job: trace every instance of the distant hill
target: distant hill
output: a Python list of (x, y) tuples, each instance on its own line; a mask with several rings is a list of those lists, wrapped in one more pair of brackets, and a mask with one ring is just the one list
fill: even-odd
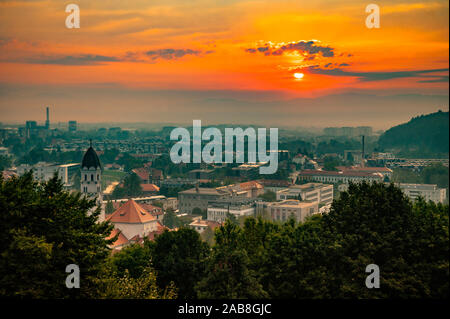
[(411, 157), (436, 158), (441, 158), (448, 157), (449, 151), (449, 112), (438, 111), (438, 112), (420, 116), (413, 118), (408, 122), (391, 128), (381, 135), (378, 142), (381, 150), (393, 152), (399, 156)]

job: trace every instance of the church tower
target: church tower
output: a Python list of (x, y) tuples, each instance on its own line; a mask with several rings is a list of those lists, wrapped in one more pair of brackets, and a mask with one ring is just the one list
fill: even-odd
[(81, 165), (81, 177), (80, 181), (81, 187), (81, 193), (91, 197), (97, 196), (99, 203), (101, 203), (102, 199), (101, 174), (101, 166), (100, 161), (95, 151), (92, 146), (92, 141), (90, 141), (90, 146), (87, 150), (83, 157)]

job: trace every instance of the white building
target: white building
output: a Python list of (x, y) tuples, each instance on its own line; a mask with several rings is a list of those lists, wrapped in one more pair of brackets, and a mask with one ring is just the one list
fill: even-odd
[(134, 201), (130, 199), (113, 213), (113, 214), (106, 219), (115, 225), (115, 226), (128, 240), (136, 236), (144, 237), (153, 232), (158, 231), (159, 227), (161, 227), (156, 217)]
[(446, 199), (446, 188), (438, 188), (437, 185), (429, 184), (413, 184), (401, 183), (396, 185), (400, 187), (400, 188), (410, 199), (414, 200), (419, 197), (423, 197), (427, 201), (432, 201), (436, 203), (444, 203)]
[(312, 170), (302, 170), (299, 175), (299, 179), (307, 181), (312, 181), (324, 183), (342, 183), (347, 184), (351, 182), (354, 183), (358, 183), (363, 181), (370, 182), (383, 182), (385, 177), (382, 173), (378, 172), (368, 173), (370, 172), (354, 171), (334, 171)]
[(189, 227), (193, 229), (199, 233), (200, 234), (204, 232), (207, 228), (210, 228), (212, 230), (213, 230), (221, 225), (217, 222), (208, 220), (202, 220), (200, 215), (199, 217), (194, 218), (192, 222), (189, 225)]
[(209, 203), (207, 211), (207, 220), (214, 221), (221, 223), (227, 219), (229, 214), (233, 215), (237, 218), (243, 216), (254, 216), (255, 212), (255, 206), (254, 201), (234, 201), (230, 199), (229, 201), (217, 201)]
[(308, 184), (290, 186), (290, 187), (276, 192), (276, 196), (277, 200), (298, 199), (304, 201), (315, 201), (321, 204), (326, 205), (330, 204), (333, 200), (333, 185), (328, 184), (316, 183), (306, 183)]
[(264, 210), (268, 211), (273, 221), (287, 221), (292, 215), (297, 222), (304, 222), (305, 218), (319, 212), (318, 206), (318, 202), (303, 202), (296, 200), (283, 200), (285, 201), (266, 203), (258, 202), (257, 205)]
[(67, 187), (72, 185), (71, 178), (73, 174), (77, 172), (80, 167), (80, 164), (62, 164), (62, 165), (43, 162), (38, 163), (34, 165), (21, 164), (17, 168), (17, 174), (22, 175), (29, 170), (33, 170), (33, 178), (38, 181), (45, 182), (49, 180), (54, 176), (55, 172), (57, 173), (63, 184), (63, 185)]

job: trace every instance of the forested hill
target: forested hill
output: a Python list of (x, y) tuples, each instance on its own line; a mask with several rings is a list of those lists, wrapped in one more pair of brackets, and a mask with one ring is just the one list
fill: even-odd
[(408, 122), (391, 128), (382, 134), (379, 139), (379, 144), (380, 148), (386, 151), (391, 151), (400, 156), (407, 156), (429, 158), (433, 157), (438, 158), (448, 157), (449, 149), (449, 112), (438, 111), (438, 112), (420, 116), (413, 118)]

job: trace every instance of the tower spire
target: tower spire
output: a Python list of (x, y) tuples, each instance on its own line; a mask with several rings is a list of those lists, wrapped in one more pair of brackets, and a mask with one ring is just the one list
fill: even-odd
[(92, 139), (88, 140), (90, 141), (90, 147), (92, 147)]

